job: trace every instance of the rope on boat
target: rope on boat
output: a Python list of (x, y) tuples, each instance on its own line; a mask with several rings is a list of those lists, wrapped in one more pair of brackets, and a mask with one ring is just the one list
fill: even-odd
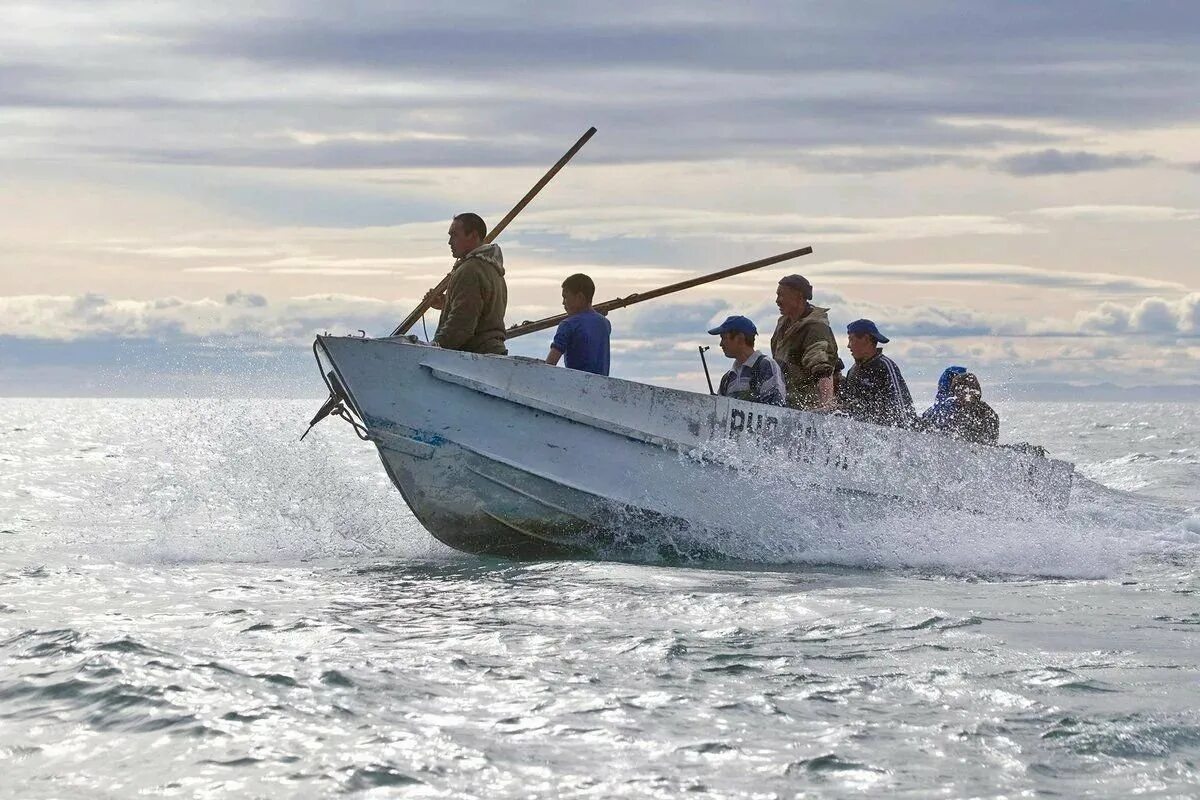
[(372, 438), (366, 428), (360, 423), (354, 419), (352, 415), (340, 402), (330, 413), (330, 416), (335, 416), (341, 418), (351, 425), (358, 437), (364, 441), (371, 441)]

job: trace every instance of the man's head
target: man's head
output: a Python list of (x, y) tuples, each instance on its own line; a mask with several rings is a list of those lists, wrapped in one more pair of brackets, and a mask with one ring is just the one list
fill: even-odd
[(757, 329), (753, 322), (745, 316), (736, 315), (728, 317), (722, 324), (708, 331), (710, 335), (719, 335), (721, 348), (724, 355), (737, 361), (743, 361), (754, 352), (754, 346)]
[(848, 348), (855, 359), (862, 360), (874, 356), (879, 344), (889, 343), (890, 339), (882, 334), (873, 321), (866, 319), (860, 319), (852, 322), (847, 326), (848, 340)]
[(982, 391), (978, 378), (972, 373), (967, 372), (954, 376), (951, 383), (952, 391), (956, 399), (965, 403), (975, 402), (981, 399)]
[(777, 290), (776, 302), (781, 314), (788, 317), (797, 318), (802, 315), (813, 295), (812, 287), (808, 280), (799, 274), (791, 274), (780, 280)]
[(578, 273), (569, 276), (562, 282), (562, 301), (564, 309), (568, 314), (575, 314), (590, 308), (594, 297), (595, 287), (593, 280), (585, 274)]
[(461, 259), (473, 250), (483, 244), (487, 234), (487, 228), (482, 218), (473, 213), (468, 212), (456, 215), (453, 219), (448, 232), (448, 241), (453, 256), (457, 259)]

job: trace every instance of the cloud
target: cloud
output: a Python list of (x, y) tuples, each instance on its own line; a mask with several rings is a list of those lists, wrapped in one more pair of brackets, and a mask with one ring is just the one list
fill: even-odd
[[(319, 295), (272, 302), (259, 295), (234, 291), (220, 300), (190, 301), (169, 297), (143, 301), (112, 299), (97, 295), (0, 297), (0, 348), (7, 356), (3, 367), (25, 394), (44, 386), (56, 392), (113, 394), (214, 393), (229, 382), (302, 394), (314, 388), (306, 351), (314, 334), (327, 330), (345, 334), (363, 327), (376, 336), (387, 333), (404, 310), (371, 299), (340, 295)], [(911, 380), (931, 383), (948, 363), (967, 363), (989, 382), (1108, 380), (1124, 385), (1151, 370), (1159, 384), (1194, 382), (1200, 348), (1163, 348), (1163, 337), (1200, 337), (1200, 292), (1173, 301), (1155, 297), (1127, 306), (1108, 303), (1072, 320), (1031, 320), (1018, 314), (991, 314), (973, 309), (885, 305), (829, 296), (835, 333), (842, 342), (845, 321), (862, 315), (877, 320), (894, 341), (888, 347)], [(743, 307), (716, 298), (691, 302), (655, 304), (614, 312), (614, 375), (704, 391), (696, 345), (714, 344), (706, 329), (729, 313), (746, 313), (760, 325), (760, 347), (767, 348), (776, 313), (769, 304)], [(515, 354), (544, 357), (551, 331), (514, 339), (509, 348)], [(723, 371), (726, 361), (710, 352), (709, 369)]]
[[(377, 336), (387, 333), (406, 309), (372, 298), (335, 294), (315, 295), (272, 301), (260, 294), (235, 291), (218, 300), (165, 297), (148, 300), (114, 299), (96, 294), (72, 296), (29, 295), (0, 297), (0, 336), (66, 341), (107, 338), (183, 340), (251, 344), (290, 345), (305, 344), (322, 331), (349, 332), (362, 328)], [(874, 318), (887, 332), (906, 337), (1034, 337), (1084, 334), (1117, 336), (1130, 334), (1200, 336), (1200, 291), (1171, 300), (1152, 296), (1131, 304), (1104, 303), (1071, 319), (1031, 319), (1019, 313), (993, 313), (970, 308), (927, 305), (886, 305), (849, 299), (830, 291), (821, 296), (839, 333), (845, 321), (861, 317)], [(684, 302), (659, 302), (614, 312), (614, 338), (650, 341), (703, 339), (713, 323), (732, 313), (751, 316), (765, 335), (773, 328), (777, 313), (773, 303), (748, 304), (720, 297)], [(510, 308), (510, 323), (520, 315)]]
[(594, 209), (564, 209), (530, 212), (522, 218), (522, 228), (533, 232), (565, 234), (572, 238), (587, 241), (615, 238), (721, 239), (738, 242), (766, 241), (779, 243), (895, 241), (973, 235), (1014, 235), (1035, 232), (1034, 228), (999, 216), (983, 215), (937, 215), (894, 217), (849, 217), (778, 213), (754, 213), (693, 208), (637, 206)]
[(947, 125), (944, 120), (1024, 117), (1057, 120), (1060, 129), (1089, 124), (1126, 126), (1132, 118), (1149, 127), (1186, 120), (1196, 106), (1197, 11), (1187, 4), (1164, 4), (1151, 11), (1114, 0), (1089, 4), (1086, 21), (1072, 2), (1049, 2), (1015, 15), (1004, 3), (900, 5), (881, 2), (812, 6), (769, 0), (728, 5), (616, 4), (599, 9), (573, 2), (540, 9), (534, 26), (505, 5), (471, 4), (429, 8), (416, 3), (358, 2), (353, 13), (309, 0), (283, 0), (266, 6), (196, 8), (138, 3), (46, 4), (8, 19), (0, 38), (0, 107), (37, 111), (46, 135), (27, 146), (44, 154), (72, 153), (156, 163), (374, 169), (442, 164), (502, 165), (544, 163), (546, 148), (585, 120), (616, 134), (621, 145), (589, 153), (589, 159), (626, 162), (750, 158), (801, 164), (803, 148), (912, 146), (917, 153), (807, 159), (812, 169), (866, 172), (948, 163), (965, 153), (1002, 143), (1035, 142), (1066, 147), (1062, 134), (998, 125)]
[(261, 295), (238, 291), (226, 295), (224, 301), (227, 306), (250, 308), (265, 308), (268, 304), (267, 299)]
[(1117, 154), (1113, 155), (1081, 151), (1063, 151), (1051, 148), (1043, 150), (1018, 154), (1002, 158), (995, 162), (997, 169), (1018, 177), (1071, 174), (1137, 167), (1157, 163), (1158, 159), (1148, 155)]
[(286, 251), (279, 248), (269, 248), (249, 246), (228, 246), (218, 247), (187, 244), (150, 246), (142, 245), (101, 243), (95, 248), (99, 251), (124, 255), (143, 256), (170, 259), (189, 260), (193, 259), (252, 258), (273, 257), (283, 255)]
[(547, 144), (483, 139), (468, 140), (455, 136), (417, 136), (410, 134), (375, 134), (384, 141), (363, 138), (343, 141), (335, 140), (310, 143), (251, 144), (216, 146), (206, 143), (185, 147), (102, 145), (90, 149), (91, 154), (107, 159), (144, 163), (186, 166), (196, 165), (293, 169), (382, 169), (412, 167), (496, 167), (540, 164), (546, 160)]
[(1200, 219), (1200, 209), (1180, 208), (1169, 206), (1127, 205), (1074, 205), (1039, 208), (1029, 213), (1051, 219), (1097, 221), (1132, 222), (1192, 221)]
[(1082, 333), (1115, 335), (1122, 334), (1142, 334), (1189, 337), (1200, 336), (1200, 292), (1194, 292), (1176, 300), (1169, 300), (1158, 297), (1146, 298), (1131, 306), (1108, 303), (1103, 303), (1093, 310), (1076, 315), (1072, 328)]
[[(660, 340), (664, 337), (679, 337), (703, 339), (714, 321), (727, 315), (728, 302), (714, 299), (687, 303), (665, 303), (631, 309), (621, 322), (613, 336), (646, 340)], [(764, 320), (759, 319), (759, 325), (764, 324)]]
[(792, 158), (791, 162), (810, 172), (818, 172), (840, 174), (861, 174), (894, 172), (952, 165), (963, 167), (977, 166), (982, 160), (954, 153), (931, 151), (894, 152), (888, 149), (864, 147), (849, 151), (832, 150), (821, 152), (803, 152)]
[(0, 336), (66, 341), (103, 338), (125, 339), (200, 340), (229, 343), (304, 344), (320, 331), (346, 332), (365, 327), (378, 334), (389, 331), (403, 312), (377, 299), (333, 294), (293, 298), (279, 303), (270, 303), (262, 295), (237, 292), (226, 295), (223, 301), (209, 299), (187, 300), (171, 297), (148, 300), (112, 299), (94, 293), (78, 296), (0, 296)]
[(966, 263), (936, 264), (874, 264), (856, 261), (833, 261), (807, 267), (806, 273), (809, 277), (820, 276), (835, 278), (841, 282), (894, 282), (898, 281), (1004, 285), (1009, 286), (1033, 286), (1052, 289), (1087, 289), (1106, 292), (1143, 293), (1150, 291), (1187, 291), (1185, 286), (1175, 282), (1098, 272), (1075, 272), (1006, 264)]

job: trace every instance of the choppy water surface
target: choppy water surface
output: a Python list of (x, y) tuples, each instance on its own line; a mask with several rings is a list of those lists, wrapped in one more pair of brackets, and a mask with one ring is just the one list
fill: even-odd
[[(0, 795), (31, 797), (229, 796), (598, 797), (1019, 797), (1194, 797), (1200, 778), (1200, 605), (1200, 407), (1184, 405), (1016, 405), (1005, 409), (1006, 438), (1041, 441), (1085, 475), (1067, 518), (1054, 524), (902, 517), (816, 554), (818, 560), (763, 567), (572, 562), (516, 564), (455, 554), (433, 543), (407, 512), (371, 450), (334, 421), (296, 444), (313, 402), (9, 400), (0, 414)], [(764, 544), (758, 535), (738, 555), (753, 562)]]

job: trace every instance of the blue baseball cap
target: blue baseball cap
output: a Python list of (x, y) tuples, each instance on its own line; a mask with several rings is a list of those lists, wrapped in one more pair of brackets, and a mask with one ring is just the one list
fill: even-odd
[(718, 335), (725, 332), (737, 332), (749, 335), (757, 335), (757, 330), (755, 325), (749, 318), (739, 315), (734, 315), (726, 318), (718, 327), (708, 330), (708, 333), (712, 335)]
[(851, 334), (866, 334), (872, 336), (879, 344), (888, 343), (890, 340), (879, 331), (876, 325), (872, 320), (866, 319), (859, 319), (848, 324), (847, 328), (847, 332)]

